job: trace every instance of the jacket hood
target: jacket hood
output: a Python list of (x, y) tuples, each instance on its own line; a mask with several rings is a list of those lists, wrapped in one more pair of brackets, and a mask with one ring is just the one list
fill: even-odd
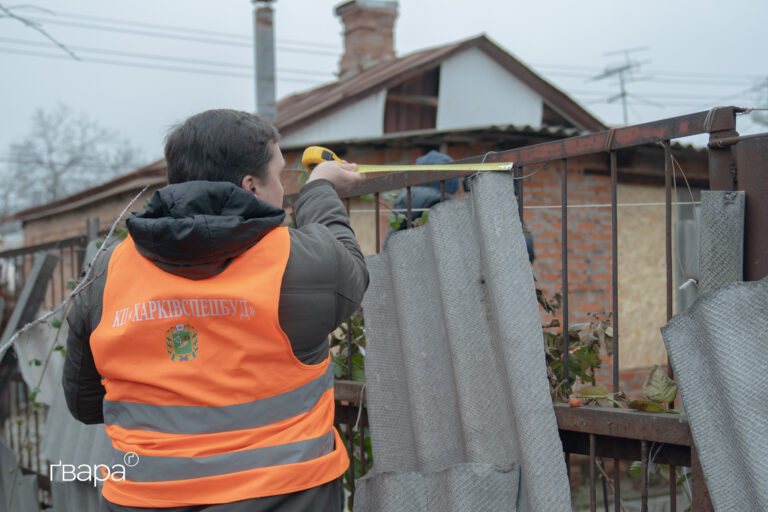
[(251, 247), (272, 229), (282, 224), (286, 214), (284, 210), (257, 198), (252, 194), (231, 183), (223, 182), (192, 181), (169, 185), (155, 192), (150, 199), (144, 212), (131, 214), (126, 221), (127, 227), (139, 253), (164, 270), (190, 279), (202, 279), (219, 273), (224, 270), (232, 259)]

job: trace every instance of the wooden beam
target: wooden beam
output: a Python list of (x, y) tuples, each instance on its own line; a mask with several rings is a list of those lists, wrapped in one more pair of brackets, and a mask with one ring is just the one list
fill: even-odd
[(421, 105), (434, 107), (438, 107), (439, 102), (438, 97), (419, 95), (410, 95), (388, 94), (386, 98), (389, 101)]

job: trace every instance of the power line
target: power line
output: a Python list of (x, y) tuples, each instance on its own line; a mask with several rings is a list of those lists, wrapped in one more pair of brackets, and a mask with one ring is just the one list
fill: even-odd
[[(226, 32), (206, 30), (197, 28), (174, 26), (116, 19), (112, 18), (94, 16), (71, 13), (66, 13), (59, 11), (54, 14), (59, 16), (87, 21), (94, 21), (123, 25), (158, 29), (166, 31), (170, 30), (184, 33), (199, 34), (203, 34), (220, 37), (243, 40), (253, 42), (252, 36), (243, 34), (234, 34)], [(287, 39), (279, 39), (276, 41), (287, 44), (302, 45), (314, 47), (323, 47), (335, 50), (338, 50), (338, 46), (325, 43)]]
[[(190, 36), (176, 34), (176, 35), (158, 32), (106, 26), (87, 23), (73, 22), (53, 19), (27, 18), (39, 23), (47, 23), (101, 31), (106, 31), (112, 33), (117, 32), (165, 39), (178, 40), (247, 48), (253, 48), (253, 43), (241, 42)], [(338, 57), (338, 52), (334, 52), (318, 50), (290, 48), (281, 46), (277, 46), (278, 50), (287, 52), (300, 53)]]
[[(88, 52), (100, 54), (147, 59), (189, 64), (196, 64), (210, 66), (228, 67), (237, 69), (252, 70), (252, 65), (194, 59), (189, 59), (181, 57), (157, 55), (142, 53), (127, 52), (89, 47), (69, 45), (69, 48), (81, 52)], [(0, 37), (0, 42), (49, 48), (50, 44), (42, 42)], [(278, 68), (277, 71), (290, 73), (311, 74), (319, 75), (332, 73), (328, 72), (287, 68)]]
[[(220, 77), (228, 77), (245, 78), (253, 80), (253, 75), (228, 72), (226, 71), (208, 71), (197, 69), (184, 68), (167, 66), (154, 65), (146, 63), (136, 63), (104, 59), (89, 58), (87, 59), (81, 59), (81, 62), (113, 65), (125, 67), (154, 69), (166, 71), (172, 71)], [(0, 47), (0, 52), (14, 54), (35, 56), (75, 62), (69, 57), (58, 54), (51, 54), (13, 48), (6, 48)], [(306, 83), (314, 85), (318, 85), (323, 82), (315, 80), (310, 80), (295, 78), (280, 78), (281, 81), (301, 83)]]

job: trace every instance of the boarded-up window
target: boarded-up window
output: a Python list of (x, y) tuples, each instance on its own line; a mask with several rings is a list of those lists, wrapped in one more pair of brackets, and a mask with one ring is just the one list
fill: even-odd
[(439, 85), (439, 67), (417, 76), (389, 90), (387, 94), (384, 119), (384, 133), (388, 133), (435, 128), (437, 116)]

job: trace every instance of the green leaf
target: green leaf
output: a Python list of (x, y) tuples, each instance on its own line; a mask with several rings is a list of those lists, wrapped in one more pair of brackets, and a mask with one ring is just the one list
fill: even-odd
[(28, 364), (31, 366), (40, 366), (42, 365), (42, 361), (39, 361), (41, 360), (35, 358), (35, 359), (30, 360)]
[(343, 358), (334, 356), (332, 359), (334, 366), (334, 374), (335, 378), (343, 378), (346, 374), (346, 366), (345, 362), (340, 361)]
[(654, 401), (644, 400), (634, 400), (629, 403), (629, 408), (632, 409), (647, 412), (666, 412), (666, 408), (662, 403)]
[(29, 401), (34, 402), (38, 393), (40, 392), (40, 388), (36, 387), (28, 394), (28, 397)]
[(391, 228), (395, 230), (399, 230), (403, 221), (405, 220), (405, 216), (401, 214), (393, 215), (388, 216), (388, 221)]
[(54, 318), (50, 323), (51, 326), (57, 329), (61, 327), (62, 323), (61, 319), (57, 318)]
[(655, 365), (650, 372), (643, 386), (644, 392), (647, 398), (653, 401), (664, 403), (672, 402), (677, 394), (677, 386), (675, 382), (667, 376), (659, 365)]
[(66, 288), (72, 290), (70, 289), (74, 289), (75, 285), (75, 280), (73, 279), (69, 279), (66, 283)]
[(375, 197), (374, 194), (364, 194), (359, 197), (359, 198), (361, 201), (370, 202), (374, 201)]
[(611, 393), (608, 388), (605, 384), (598, 384), (582, 388), (578, 392), (578, 396), (588, 398), (593, 397), (602, 397), (607, 396)]
[(642, 478), (642, 461), (634, 461), (628, 469), (628, 473), (631, 478)]
[(353, 381), (365, 382), (364, 363), (364, 357), (361, 353), (356, 353), (351, 357), (352, 363), (352, 373), (351, 377)]

